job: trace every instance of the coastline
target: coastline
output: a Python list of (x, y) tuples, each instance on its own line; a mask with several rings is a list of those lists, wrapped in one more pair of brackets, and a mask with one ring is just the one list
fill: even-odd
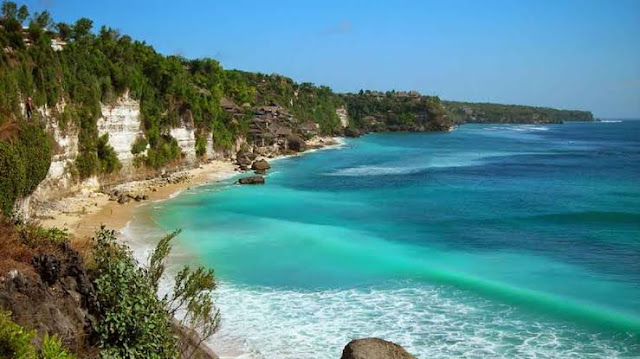
[(214, 160), (194, 168), (177, 172), (165, 179), (159, 177), (147, 180), (127, 182), (117, 186), (113, 190), (125, 191), (146, 196), (147, 200), (139, 202), (134, 200), (120, 204), (109, 195), (96, 191), (82, 191), (54, 202), (50, 207), (38, 212), (37, 217), (42, 227), (54, 227), (67, 229), (69, 233), (78, 238), (90, 237), (102, 225), (120, 232), (133, 217), (134, 209), (145, 204), (172, 198), (180, 192), (191, 187), (217, 182), (235, 176), (238, 172), (234, 163), (227, 161)]
[[(236, 163), (229, 160), (215, 160), (193, 168), (176, 172), (167, 177), (156, 177), (146, 180), (126, 182), (114, 187), (109, 193), (119, 192), (144, 196), (142, 201), (130, 200), (120, 204), (117, 197), (94, 189), (80, 191), (72, 195), (49, 203), (44, 207), (36, 210), (36, 220), (44, 227), (54, 227), (67, 230), (77, 240), (82, 241), (92, 236), (103, 225), (119, 233), (121, 241), (127, 243), (134, 252), (136, 259), (144, 258), (148, 253), (146, 244), (139, 243), (127, 230), (136, 217), (136, 209), (142, 206), (174, 198), (190, 188), (218, 182), (242, 174), (250, 174), (254, 171), (241, 171)], [(343, 147), (346, 143), (342, 137), (315, 137), (306, 142), (307, 150), (298, 153), (286, 154), (273, 157), (261, 157), (272, 163), (279, 160), (296, 156), (302, 156), (313, 152)], [(211, 358), (238, 358), (246, 354), (241, 343), (225, 342), (220, 346), (207, 341), (200, 344), (200, 352)]]
[[(146, 200), (140, 201), (132, 200), (122, 204), (114, 197), (96, 190), (82, 190), (70, 196), (48, 203), (46, 207), (36, 210), (36, 219), (42, 226), (47, 228), (54, 227), (68, 230), (70, 234), (78, 238), (90, 237), (102, 224), (120, 233), (134, 217), (134, 209), (142, 205), (173, 198), (185, 190), (194, 187), (221, 181), (242, 173), (252, 173), (252, 171), (240, 171), (236, 163), (229, 160), (214, 160), (194, 168), (179, 171), (166, 178), (160, 177), (144, 180), (128, 182), (115, 186), (112, 190), (144, 196)], [(345, 143), (342, 137), (322, 137), (318, 136), (306, 141), (308, 149), (299, 153), (282, 155), (271, 158), (264, 157), (267, 161), (272, 162), (285, 158), (303, 155), (317, 151), (342, 147)]]

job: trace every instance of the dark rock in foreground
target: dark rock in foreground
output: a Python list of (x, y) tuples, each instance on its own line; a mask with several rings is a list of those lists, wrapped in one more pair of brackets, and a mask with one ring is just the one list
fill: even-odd
[(248, 177), (240, 178), (238, 181), (239, 184), (247, 184), (252, 185), (259, 184), (263, 184), (266, 182), (265, 181), (264, 177), (260, 176), (250, 176), (252, 177)]
[(346, 345), (342, 354), (341, 359), (416, 359), (413, 355), (409, 354), (406, 350), (399, 345), (379, 338), (366, 338), (353, 340)]

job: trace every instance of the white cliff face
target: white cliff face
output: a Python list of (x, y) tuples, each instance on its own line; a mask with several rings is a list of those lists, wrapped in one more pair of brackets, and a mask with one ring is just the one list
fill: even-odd
[(338, 116), (340, 120), (342, 127), (344, 128), (348, 127), (349, 123), (348, 113), (345, 107), (343, 106), (341, 107), (336, 109), (336, 113)]
[(97, 127), (100, 137), (106, 133), (109, 135), (109, 143), (114, 149), (120, 161), (123, 165), (123, 170), (130, 170), (132, 167), (134, 156), (131, 152), (132, 147), (137, 138), (144, 135), (142, 129), (140, 119), (140, 107), (138, 102), (130, 98), (126, 92), (114, 105), (102, 105), (102, 115), (97, 122)]
[(187, 163), (194, 163), (196, 158), (195, 143), (195, 133), (192, 128), (182, 127), (177, 128), (172, 128), (170, 131), (171, 136), (176, 139), (180, 148), (182, 152), (185, 156), (184, 158)]
[[(92, 177), (81, 182), (73, 175), (74, 163), (78, 154), (78, 130), (71, 123), (64, 132), (56, 121), (54, 114), (64, 112), (65, 103), (61, 102), (54, 111), (46, 107), (35, 109), (47, 121), (47, 130), (55, 141), (51, 165), (45, 178), (38, 186), (32, 195), (21, 200), (16, 204), (16, 208), (28, 219), (31, 210), (43, 203), (58, 199), (77, 192), (98, 190), (100, 186), (99, 177)], [(102, 115), (97, 121), (98, 135), (109, 134), (109, 143), (114, 149), (120, 161), (123, 165), (123, 169), (120, 174), (124, 179), (137, 171), (133, 165), (134, 156), (131, 152), (132, 147), (138, 137), (144, 136), (142, 129), (139, 102), (130, 98), (127, 92), (112, 105), (102, 105), (101, 111)], [(192, 125), (192, 120), (185, 118), (181, 127), (171, 129), (170, 133), (178, 142), (179, 147), (185, 156), (185, 161), (192, 166), (196, 162), (195, 139), (195, 132)], [(207, 157), (212, 158), (222, 158), (225, 154), (221, 152), (213, 151), (210, 132), (207, 136)]]

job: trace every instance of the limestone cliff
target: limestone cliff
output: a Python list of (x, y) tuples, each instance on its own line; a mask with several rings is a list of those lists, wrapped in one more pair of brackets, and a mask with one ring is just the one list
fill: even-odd
[(101, 110), (102, 115), (97, 122), (97, 128), (100, 136), (107, 134), (109, 135), (109, 143), (115, 150), (120, 161), (123, 165), (123, 170), (128, 171), (133, 167), (133, 155), (131, 151), (133, 145), (137, 138), (144, 136), (142, 129), (140, 115), (140, 107), (139, 102), (132, 99), (126, 93), (112, 105), (103, 105)]
[[(38, 108), (38, 112), (45, 121), (47, 130), (51, 135), (54, 141), (54, 153), (50, 167), (45, 179), (39, 185), (32, 195), (21, 200), (16, 204), (17, 210), (28, 219), (35, 206), (57, 199), (75, 192), (84, 191), (93, 191), (98, 189), (107, 179), (96, 176), (80, 181), (74, 173), (74, 163), (79, 152), (78, 147), (78, 129), (71, 124), (62, 129), (54, 113), (61, 113), (64, 109), (64, 102), (58, 106), (57, 112), (46, 108)], [(113, 147), (122, 166), (119, 173), (109, 176), (108, 183), (125, 181), (134, 177), (137, 171), (134, 161), (135, 156), (132, 152), (132, 147), (137, 138), (144, 136), (139, 102), (126, 93), (112, 103), (101, 105), (101, 116), (97, 121), (97, 129), (99, 137), (107, 133), (109, 137), (108, 143)], [(183, 164), (189, 166), (197, 165), (198, 161), (195, 148), (196, 138), (193, 126), (187, 121), (181, 121), (180, 127), (170, 129), (169, 134), (177, 141), (183, 156)], [(215, 152), (211, 143), (211, 133), (203, 134), (207, 137), (206, 158), (223, 158), (226, 154)]]

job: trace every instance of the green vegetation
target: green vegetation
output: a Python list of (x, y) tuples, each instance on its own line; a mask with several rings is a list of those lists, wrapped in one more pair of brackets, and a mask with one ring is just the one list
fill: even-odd
[(237, 103), (247, 103), (258, 106), (276, 104), (288, 109), (301, 123), (312, 121), (319, 124), (321, 133), (326, 134), (334, 134), (340, 131), (340, 123), (335, 110), (344, 103), (340, 96), (332, 92), (331, 88), (324, 86), (316, 86), (310, 83), (298, 84), (291, 79), (277, 74), (269, 75), (232, 70), (225, 72), (225, 92)]
[(51, 161), (51, 149), (50, 138), (45, 132), (43, 126), (35, 123), (22, 123), (18, 125), (12, 124), (0, 127), (0, 131), (8, 137), (3, 142), (0, 138), (0, 212), (6, 216), (11, 214), (15, 201), (32, 193), (40, 182), (46, 177)]
[(14, 358), (35, 358), (35, 349), (31, 344), (31, 339), (33, 336), (33, 332), (26, 330), (11, 320), (10, 312), (0, 311), (0, 353), (6, 353), (7, 357)]
[(141, 153), (146, 150), (148, 144), (147, 140), (143, 137), (138, 137), (132, 146), (131, 153), (135, 155)]
[(31, 341), (35, 335), (35, 331), (27, 330), (12, 321), (10, 313), (5, 311), (0, 310), (0, 354), (7, 358), (26, 359), (73, 359), (74, 357), (65, 350), (58, 338), (45, 335), (40, 349), (36, 348)]
[(343, 95), (352, 122), (350, 126), (368, 131), (439, 131), (448, 130), (452, 124), (446, 111), (438, 97), (432, 96), (422, 96), (416, 93), (411, 95), (391, 91), (386, 93), (367, 91), (361, 91), (357, 94), (347, 94)]
[[(139, 101), (144, 133), (131, 148), (136, 165), (159, 169), (179, 162), (183, 157), (177, 142), (170, 134), (170, 128), (185, 125), (196, 129), (196, 155), (204, 156), (209, 132), (215, 150), (230, 150), (237, 138), (247, 134), (253, 111), (256, 107), (276, 104), (285, 108), (301, 123), (313, 121), (319, 124), (321, 134), (330, 135), (343, 133), (336, 109), (345, 105), (351, 119), (351, 128), (360, 131), (440, 131), (449, 129), (454, 123), (475, 122), (536, 123), (594, 119), (590, 112), (568, 111), (524, 106), (443, 102), (437, 97), (420, 95), (414, 92), (382, 92), (362, 91), (357, 94), (336, 94), (328, 87), (296, 82), (289, 78), (275, 74), (270, 75), (223, 69), (216, 60), (206, 58), (190, 60), (177, 56), (162, 56), (152, 47), (108, 27), (93, 31), (93, 21), (83, 17), (72, 24), (56, 23), (47, 11), (31, 14), (26, 7), (4, 0), (0, 22), (0, 126), (26, 122), (23, 113), (26, 98), (31, 97), (36, 108), (29, 123), (39, 123), (41, 111), (45, 106), (49, 114), (46, 121), (56, 121), (63, 131), (78, 131), (79, 153), (70, 171), (80, 179), (118, 172), (122, 167), (106, 136), (99, 136), (96, 125), (103, 104), (109, 104), (126, 94)], [(7, 214), (17, 199), (31, 193), (46, 171), (51, 153), (49, 142), (43, 130), (32, 127), (36, 131), (20, 131), (20, 147), (11, 142), (0, 146), (0, 192), (2, 196), (1, 211)], [(220, 102), (224, 96), (244, 108), (245, 116), (233, 116), (222, 109)], [(61, 51), (55, 51), (50, 44), (53, 39), (67, 43)]]
[(99, 172), (104, 174), (113, 173), (119, 171), (122, 166), (113, 147), (109, 145), (108, 141), (109, 137), (108, 133), (98, 138), (97, 147), (97, 156), (99, 163)]
[(588, 111), (566, 110), (561, 110), (550, 108), (515, 105), (507, 105), (487, 103), (474, 103), (446, 101), (444, 103), (454, 120), (458, 123), (561, 123), (565, 121), (594, 121), (592, 113)]
[(173, 358), (177, 357), (176, 340), (173, 336), (171, 324), (161, 302), (157, 299), (155, 290), (146, 279), (144, 270), (140, 268), (127, 247), (116, 242), (115, 232), (103, 229), (96, 234), (93, 252), (97, 269), (95, 284), (100, 310), (97, 323), (94, 328), (98, 341), (98, 345), (103, 349), (101, 354), (102, 358)]
[(126, 245), (117, 243), (115, 232), (103, 228), (95, 234), (93, 252), (97, 275), (95, 282), (100, 311), (94, 330), (98, 338), (98, 344), (102, 349), (101, 358), (175, 358), (181, 349), (180, 343), (169, 320), (179, 311), (186, 316), (182, 323), (198, 330), (204, 340), (217, 331), (221, 315), (211, 300), (210, 292), (216, 288), (213, 271), (199, 268), (194, 271), (186, 267), (176, 276), (174, 289), (171, 296), (166, 296), (161, 300), (156, 297), (159, 281), (165, 270), (165, 260), (171, 250), (170, 242), (179, 234), (179, 230), (161, 239), (145, 268), (140, 268)]

